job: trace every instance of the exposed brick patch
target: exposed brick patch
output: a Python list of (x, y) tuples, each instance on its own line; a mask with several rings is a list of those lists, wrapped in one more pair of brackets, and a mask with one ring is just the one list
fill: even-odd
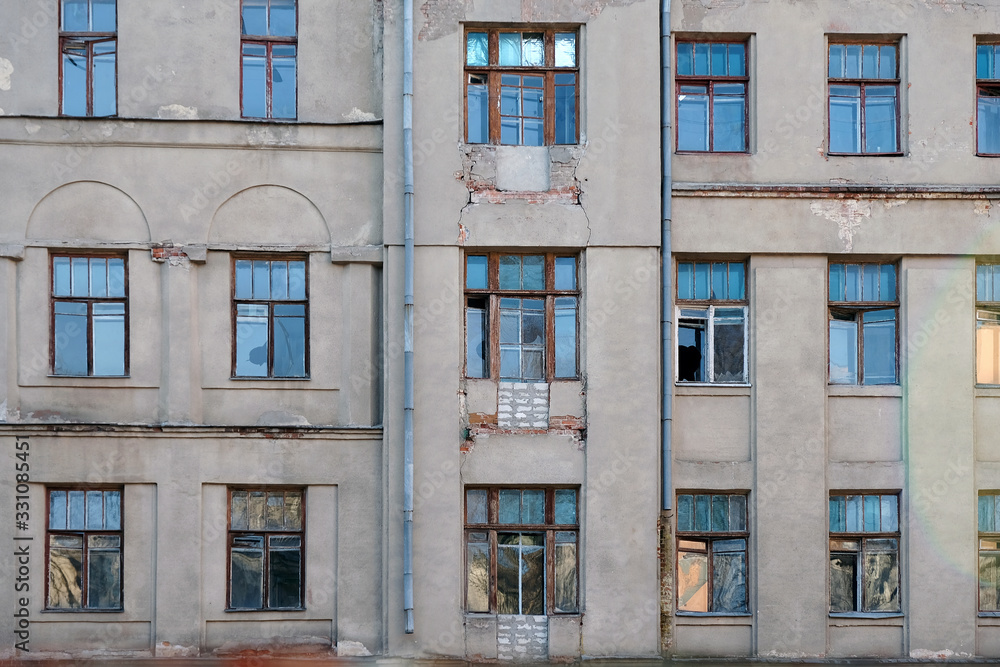
[(537, 662), (548, 661), (548, 616), (510, 615), (497, 615), (497, 646), (498, 660), (513, 662)]
[(550, 416), (549, 421), (549, 430), (567, 430), (582, 431), (586, 429), (586, 423), (585, 418), (573, 416)]
[(473, 413), (469, 413), (469, 422), (470, 428), (475, 427), (483, 427), (488, 428), (497, 426), (497, 414)]
[(174, 258), (182, 258), (186, 259), (187, 255), (184, 250), (184, 246), (178, 246), (168, 242), (163, 244), (154, 244), (151, 248), (151, 252), (152, 260), (158, 262), (164, 262)]
[(549, 189), (543, 192), (502, 191), (497, 189), (497, 146), (483, 144), (464, 144), (459, 147), (463, 155), (463, 171), (454, 173), (457, 180), (463, 180), (470, 193), (470, 203), (504, 203), (508, 201), (522, 201), (534, 204), (540, 204), (556, 202), (573, 205), (579, 204), (581, 185), (575, 174), (585, 150), (580, 146), (552, 146), (548, 148), (550, 162)]

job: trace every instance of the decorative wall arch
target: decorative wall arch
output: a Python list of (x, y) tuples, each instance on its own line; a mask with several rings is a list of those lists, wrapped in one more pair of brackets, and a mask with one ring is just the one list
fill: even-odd
[(312, 201), (300, 193), (287, 187), (274, 185), (258, 185), (240, 191), (223, 203), (213, 216), (208, 235), (208, 243), (271, 245), (322, 245), (330, 243), (330, 235), (326, 220)]
[(65, 184), (51, 191), (38, 202), (29, 217), (25, 233), (26, 240), (44, 240), (148, 243), (151, 239), (147, 220), (139, 205), (125, 192), (109, 184), (95, 181), (78, 181)]

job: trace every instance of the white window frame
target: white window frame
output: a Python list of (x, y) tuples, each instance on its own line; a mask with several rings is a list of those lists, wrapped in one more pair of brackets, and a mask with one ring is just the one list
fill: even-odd
[[(749, 386), (749, 336), (748, 305), (697, 305), (675, 305), (674, 332), (674, 377), (675, 383), (685, 386), (719, 385), (730, 386)], [(742, 382), (723, 382), (715, 379), (714, 374), (715, 310), (720, 309), (735, 309), (740, 308), (743, 313), (743, 347), (744, 351), (743, 359)], [(704, 320), (707, 324), (707, 355), (705, 361), (706, 374), (708, 379), (700, 382), (684, 381), (680, 380), (680, 360), (679, 356), (680, 344), (680, 324), (682, 317), (681, 312), (690, 310), (708, 311), (708, 316)], [(683, 319), (700, 319), (691, 317), (684, 317)]]

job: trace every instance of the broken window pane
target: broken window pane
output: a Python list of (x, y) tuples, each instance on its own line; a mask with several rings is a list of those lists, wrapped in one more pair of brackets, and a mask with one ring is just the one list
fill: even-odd
[(714, 381), (722, 383), (744, 382), (746, 379), (744, 371), (745, 363), (745, 331), (744, 310), (740, 308), (715, 308), (714, 313)]
[(849, 612), (857, 610), (857, 582), (856, 578), (857, 568), (857, 555), (852, 553), (830, 553), (830, 612)]
[(681, 319), (678, 325), (678, 381), (701, 382), (706, 382), (705, 366), (707, 359), (707, 337), (706, 324), (705, 320)]
[(469, 307), (466, 309), (467, 365), (466, 371), (467, 377), (478, 378), (488, 377), (487, 358), (487, 337), (488, 328), (487, 311), (485, 299), (469, 299)]
[(522, 54), (521, 65), (539, 67), (545, 65), (544, 39), (542, 34), (534, 33), (524, 33), (522, 36)]
[(898, 592), (899, 581), (897, 541), (892, 539), (872, 539), (866, 541), (864, 561), (864, 585), (863, 598), (865, 605), (864, 611), (873, 612), (896, 612), (900, 610)]
[(701, 612), (708, 612), (708, 556), (704, 554), (679, 552), (678, 567), (678, 609), (682, 611)]
[(522, 573), (521, 592), (521, 609), (519, 613), (526, 614), (545, 614), (545, 568), (546, 564), (544, 542), (540, 536), (525, 536), (525, 538), (532, 537), (537, 546), (522, 545), (521, 550), (521, 569)]

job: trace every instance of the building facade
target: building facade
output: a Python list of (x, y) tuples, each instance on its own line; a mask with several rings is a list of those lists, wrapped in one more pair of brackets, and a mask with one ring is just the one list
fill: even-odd
[(956, 2), (510, 1), (197, 0), (189, 3), (35, 0), (4, 5), (0, 46), (0, 350), (0, 431), (9, 471), (0, 476), (7, 557), (0, 559), (0, 656), (194, 657), (235, 655), (356, 656), (513, 662), (607, 658), (1000, 658), (1000, 455), (993, 429), (1000, 412), (1000, 184), (1000, 2)]

